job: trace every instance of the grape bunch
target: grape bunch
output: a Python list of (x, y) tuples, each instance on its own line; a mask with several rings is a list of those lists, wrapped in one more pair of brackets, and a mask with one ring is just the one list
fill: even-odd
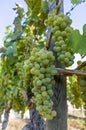
[(72, 105), (75, 105), (76, 109), (77, 108), (83, 107), (82, 106), (84, 103), (81, 97), (81, 95), (82, 91), (80, 86), (77, 81), (77, 76), (75, 75), (72, 76), (67, 78), (67, 86), (68, 92), (67, 90), (68, 94), (68, 97)]
[(74, 53), (72, 49), (70, 48), (69, 48), (68, 44), (69, 40), (68, 40), (70, 35), (73, 30), (71, 26), (70, 26), (72, 21), (71, 20), (70, 18), (62, 13), (61, 13), (57, 15), (53, 14), (49, 14), (48, 17), (48, 18), (45, 22), (46, 25), (51, 27), (52, 28), (51, 31), (53, 35), (52, 38), (53, 41), (55, 42), (53, 50), (54, 50), (54, 53), (55, 51), (57, 55), (57, 59), (63, 66), (67, 67), (72, 65), (73, 63), (74, 55), (73, 55)]
[[(81, 76), (77, 78), (78, 84), (80, 85), (82, 92), (81, 97), (84, 103), (84, 108), (86, 111), (86, 76), (82, 76), (81, 78)], [(81, 70), (86, 71), (86, 66)]]
[(28, 75), (30, 75), (31, 79), (31, 83), (33, 87), (31, 88), (32, 92), (35, 95), (32, 98), (32, 99), (36, 104), (36, 108), (41, 115), (48, 120), (54, 119), (52, 118), (56, 116), (56, 111), (52, 110), (53, 104), (53, 102), (51, 98), (52, 98), (53, 94), (52, 86), (55, 84), (54, 75), (56, 75), (56, 70), (54, 64), (54, 57), (52, 52), (50, 51), (48, 51), (44, 49), (40, 49), (40, 50), (36, 48), (32, 48), (34, 49), (32, 50), (30, 58), (26, 61), (25, 65), (27, 70)]
[(81, 96), (83, 101), (84, 101), (85, 105), (84, 103), (84, 107), (86, 110), (86, 77), (79, 77), (79, 78), (78, 82), (81, 88), (82, 92)]
[(72, 102), (73, 106), (74, 104), (77, 109), (81, 107), (82, 107), (83, 103), (83, 101), (81, 97), (82, 90), (81, 89), (81, 88), (77, 82), (77, 79), (74, 75), (75, 78), (73, 82), (72, 80), (72, 85), (71, 89), (72, 97), (71, 104)]

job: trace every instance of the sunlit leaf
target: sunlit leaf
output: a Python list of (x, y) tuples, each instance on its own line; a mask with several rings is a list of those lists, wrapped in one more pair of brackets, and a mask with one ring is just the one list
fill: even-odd
[(31, 10), (33, 14), (38, 14), (40, 12), (41, 6), (41, 0), (25, 0), (26, 4), (27, 3), (29, 10)]
[(83, 29), (83, 36), (86, 36), (86, 24), (84, 24)]
[(81, 0), (71, 0), (71, 3), (74, 4), (79, 4), (83, 1)]
[(69, 39), (69, 46), (71, 47), (76, 51), (80, 48), (78, 46), (81, 39), (81, 36), (79, 31), (78, 30), (74, 30), (71, 35)]
[(80, 53), (82, 55), (86, 53), (86, 36), (85, 38), (86, 34), (85, 36), (86, 32), (85, 34), (86, 29), (85, 31), (86, 26), (85, 25), (83, 30), (84, 30), (83, 35), (81, 35), (79, 31), (80, 30), (74, 30), (71, 35), (69, 39), (69, 46), (74, 49), (76, 53)]

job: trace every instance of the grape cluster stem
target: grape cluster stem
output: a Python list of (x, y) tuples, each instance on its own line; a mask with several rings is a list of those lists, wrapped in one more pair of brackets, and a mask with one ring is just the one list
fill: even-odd
[(75, 70), (79, 70), (84, 67), (86, 66), (86, 61), (85, 61), (83, 62), (82, 63), (82, 64), (78, 66)]

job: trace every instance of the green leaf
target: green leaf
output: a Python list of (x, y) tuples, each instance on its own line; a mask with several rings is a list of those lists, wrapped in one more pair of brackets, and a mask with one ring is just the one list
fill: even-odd
[(0, 49), (0, 53), (5, 53), (6, 52), (6, 48), (5, 47), (1, 47)]
[(86, 54), (86, 37), (82, 36), (82, 38), (80, 42), (79, 43), (79, 48), (78, 52), (82, 55)]
[(71, 34), (71, 36), (69, 38), (69, 46), (71, 47), (76, 51), (80, 48), (78, 46), (81, 39), (81, 36), (79, 31), (78, 30), (74, 30)]
[(8, 47), (12, 45), (12, 42), (6, 42), (8, 41), (4, 42), (4, 46), (7, 47)]
[(12, 45), (14, 46), (9, 46), (7, 49), (6, 53), (5, 53), (7, 56), (7, 61), (9, 64), (13, 64), (15, 61), (17, 57), (17, 50), (16, 45)]
[(41, 0), (25, 0), (25, 1), (28, 6), (29, 10), (31, 10), (33, 14), (39, 14), (41, 7)]
[(15, 26), (14, 29), (14, 33), (22, 33), (22, 27), (21, 22), (23, 17), (23, 13), (24, 11), (21, 5), (17, 4), (16, 3), (16, 8), (14, 8), (14, 9), (18, 15), (17, 14), (17, 18), (16, 16), (13, 22), (14, 26)]
[(7, 47), (11, 46), (13, 43), (12, 43), (10, 34), (9, 33), (6, 37), (5, 35), (4, 42), (4, 46)]
[(80, 30), (74, 30), (69, 38), (69, 44), (68, 42), (69, 47), (73, 48), (74, 49), (76, 53), (80, 53), (82, 55), (86, 53), (86, 38), (85, 33), (86, 29), (85, 31), (86, 27), (85, 25), (84, 27), (84, 31), (82, 36), (79, 31)]
[(13, 54), (13, 56), (16, 52), (16, 45), (12, 45), (14, 46), (9, 46), (7, 49), (6, 54), (8, 55)]
[(83, 29), (83, 36), (86, 36), (86, 24), (84, 24)]
[(37, 15), (33, 14), (31, 18), (31, 20), (35, 21), (33, 22), (38, 22), (39, 21), (39, 17), (38, 19)]
[(43, 13), (46, 13), (48, 8), (48, 4), (47, 0), (45, 0), (41, 2), (41, 9)]
[(71, 3), (74, 4), (81, 4), (82, 0), (71, 0)]

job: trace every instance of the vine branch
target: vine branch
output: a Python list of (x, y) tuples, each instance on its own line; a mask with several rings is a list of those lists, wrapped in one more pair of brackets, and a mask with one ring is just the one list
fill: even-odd
[(75, 70), (66, 69), (60, 68), (56, 68), (57, 70), (57, 75), (61, 75), (70, 76), (74, 75), (81, 76), (86, 76), (86, 72), (85, 71)]
[(52, 38), (53, 33), (51, 32), (48, 40), (48, 44), (46, 48), (47, 48), (48, 51), (50, 47), (50, 45)]
[(86, 66), (86, 61), (85, 61), (74, 70), (79, 70), (84, 67)]
[(57, 13), (58, 15), (62, 2), (62, 0), (58, 0), (56, 1), (57, 9)]

